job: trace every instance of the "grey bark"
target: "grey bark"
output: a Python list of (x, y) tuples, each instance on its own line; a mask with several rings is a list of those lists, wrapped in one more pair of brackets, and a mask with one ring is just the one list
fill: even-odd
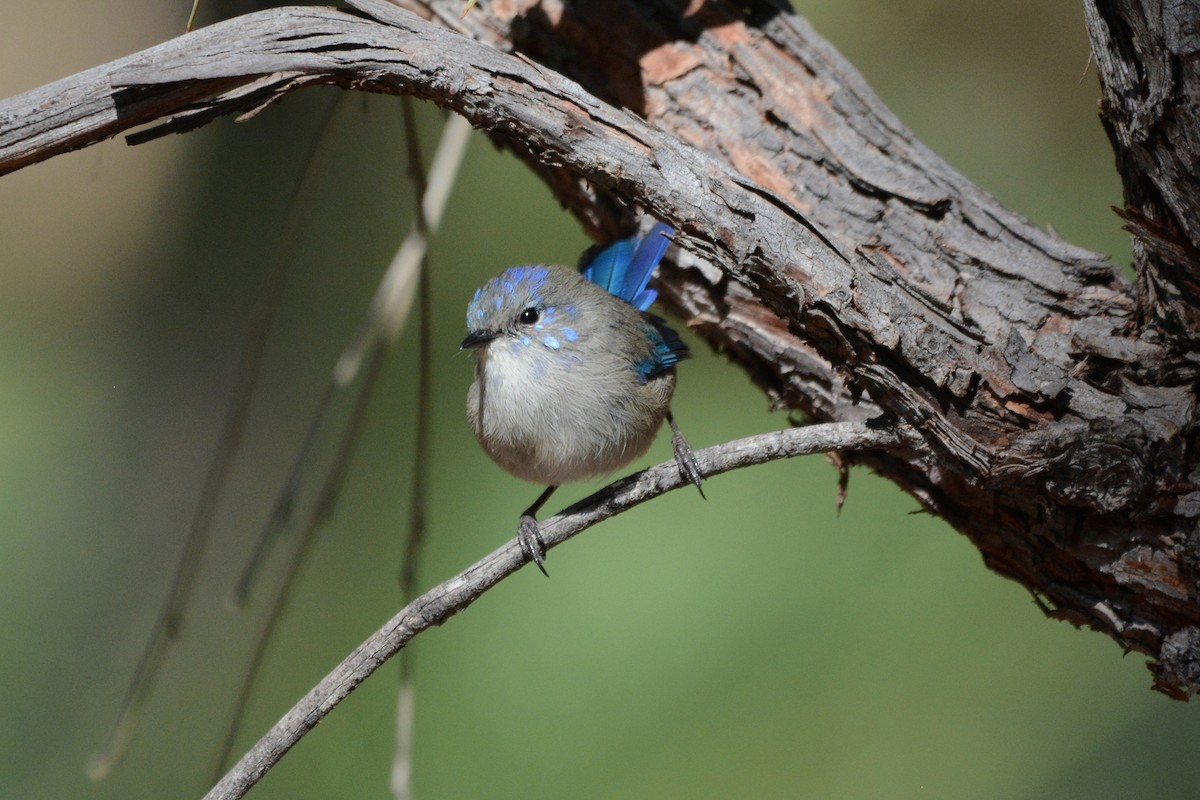
[(660, 281), (664, 298), (689, 325), (746, 369), (775, 403), (824, 419), (859, 420), (882, 415), (918, 432), (920, 439), (888, 452), (849, 455), (892, 479), (975, 542), (989, 567), (1028, 586), (1050, 615), (1105, 632), (1124, 647), (1149, 654), (1157, 688), (1182, 699), (1200, 688), (1200, 485), (1196, 408), (1200, 225), (1197, 60), (1200, 14), (1197, 4), (1086, 0), (1085, 9), (1104, 95), (1101, 118), (1112, 139), (1126, 194), (1124, 217), (1134, 238), (1136, 281), (1130, 286), (1110, 264), (1007, 211), (916, 141), (843, 60), (798, 18), (768, 0), (691, 6), (660, 0), (528, 4), (497, 1), (459, 21), (460, 0), (402, 3), (428, 22), (379, 0), (353, 0), (363, 17), (320, 8), (282, 9), (238, 18), (0, 104), (0, 172), (172, 115), (165, 125), (134, 140), (201, 125), (221, 114), (250, 112), (303, 85), (318, 83), (423, 97), (462, 114), (527, 160), (592, 233), (613, 236), (641, 209), (679, 228), (681, 252)]

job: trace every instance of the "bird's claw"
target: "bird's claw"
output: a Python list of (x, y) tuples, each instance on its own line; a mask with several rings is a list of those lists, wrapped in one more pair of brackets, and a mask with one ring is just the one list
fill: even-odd
[(519, 523), (517, 538), (523, 553), (528, 561), (534, 562), (544, 576), (549, 577), (544, 565), (546, 550), (544, 543), (540, 535), (538, 522), (535, 517), (527, 513), (521, 516)]
[(672, 430), (672, 441), (675, 459), (683, 478), (696, 486), (702, 497), (706, 499), (702, 486), (703, 475), (694, 452), (673, 419), (669, 418), (670, 426)]

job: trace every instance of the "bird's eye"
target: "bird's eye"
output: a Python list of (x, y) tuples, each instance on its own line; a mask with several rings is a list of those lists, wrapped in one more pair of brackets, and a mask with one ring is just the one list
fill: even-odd
[(537, 322), (540, 316), (538, 310), (532, 306), (523, 310), (518, 317), (518, 321), (523, 324), (533, 324)]

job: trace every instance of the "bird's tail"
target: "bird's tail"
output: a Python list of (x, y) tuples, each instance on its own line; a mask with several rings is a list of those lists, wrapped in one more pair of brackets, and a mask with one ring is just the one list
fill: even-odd
[(647, 288), (647, 284), (655, 269), (665, 253), (674, 232), (668, 225), (658, 222), (642, 237), (634, 236), (611, 244), (592, 254), (591, 250), (585, 255), (581, 270), (587, 279), (642, 311), (647, 310), (657, 297), (656, 290)]

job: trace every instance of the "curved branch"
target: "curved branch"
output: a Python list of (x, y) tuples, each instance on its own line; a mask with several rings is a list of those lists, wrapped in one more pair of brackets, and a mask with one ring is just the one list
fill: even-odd
[[(514, 540), (412, 601), (346, 658), (286, 713), (207, 794), (204, 800), (234, 800), (243, 796), (275, 763), (345, 697), (422, 630), (442, 623), (466, 608), (489, 589), (527, 563), (518, 542)], [(891, 426), (862, 423), (839, 423), (796, 428), (742, 439), (696, 451), (697, 460), (706, 476), (780, 459), (823, 452), (897, 447), (906, 437)], [(542, 522), (539, 530), (547, 548), (552, 548), (607, 518), (674, 489), (689, 485), (673, 460), (621, 479)]]

